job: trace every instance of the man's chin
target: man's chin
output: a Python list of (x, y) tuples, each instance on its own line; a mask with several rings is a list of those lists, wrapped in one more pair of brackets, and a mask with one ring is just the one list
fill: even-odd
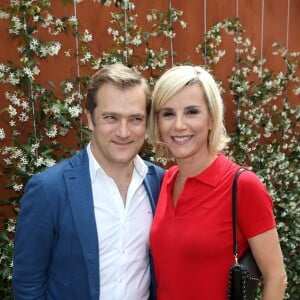
[(125, 166), (126, 165), (127, 165), (131, 164), (136, 155), (135, 155), (131, 157), (128, 157), (124, 158), (126, 157), (116, 159), (115, 162), (121, 164)]

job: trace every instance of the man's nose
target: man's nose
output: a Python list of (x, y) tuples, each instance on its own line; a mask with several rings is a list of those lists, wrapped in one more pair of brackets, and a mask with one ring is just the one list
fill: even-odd
[(119, 137), (120, 136), (122, 138), (127, 138), (130, 134), (130, 130), (129, 125), (127, 120), (121, 120), (119, 124), (117, 132)]

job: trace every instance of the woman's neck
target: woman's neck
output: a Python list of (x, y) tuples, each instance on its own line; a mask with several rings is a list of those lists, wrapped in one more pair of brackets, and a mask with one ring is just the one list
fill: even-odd
[(213, 161), (217, 158), (217, 154), (216, 153), (212, 153), (205, 156), (194, 156), (190, 158), (186, 159), (177, 160), (177, 164), (179, 168), (178, 179), (178, 180), (183, 181), (184, 181), (189, 177), (195, 176), (199, 174), (209, 167)]

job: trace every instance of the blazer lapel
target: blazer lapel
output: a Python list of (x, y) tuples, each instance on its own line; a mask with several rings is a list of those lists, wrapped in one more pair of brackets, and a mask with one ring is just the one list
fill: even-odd
[(158, 197), (160, 189), (160, 181), (157, 177), (157, 175), (154, 169), (154, 167), (148, 164), (148, 172), (144, 180), (144, 185), (146, 190), (149, 197), (150, 203), (152, 210), (153, 216), (154, 214)]
[(100, 283), (99, 274), (99, 261), (98, 238), (95, 217), (89, 170), (89, 165), (86, 151), (84, 151), (71, 159), (72, 169), (66, 170), (64, 175), (75, 225), (78, 234), (87, 268), (92, 298), (99, 299), (99, 281)]

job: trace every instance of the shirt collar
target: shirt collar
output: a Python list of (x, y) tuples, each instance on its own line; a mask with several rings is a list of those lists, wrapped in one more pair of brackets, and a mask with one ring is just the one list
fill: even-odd
[[(223, 178), (224, 171), (228, 169), (230, 166), (229, 161), (223, 153), (220, 153), (214, 161), (203, 171), (199, 174), (189, 178), (193, 178), (205, 184), (212, 186), (217, 186), (222, 178)], [(174, 166), (167, 172), (168, 174), (168, 179), (166, 179), (168, 184), (172, 182), (175, 178), (178, 172), (178, 166)]]
[[(99, 164), (92, 153), (90, 143), (87, 146), (87, 151), (89, 159), (89, 165), (91, 181), (93, 184), (96, 178), (96, 177), (99, 172), (106, 176), (107, 176), (105, 172), (101, 166)], [(133, 161), (135, 171), (144, 179), (148, 171), (148, 167), (143, 160), (139, 155), (136, 155), (136, 156)]]
[(199, 175), (195, 176), (196, 179), (208, 185), (214, 186), (214, 187), (218, 185), (220, 181), (224, 179), (224, 175), (227, 174), (228, 171), (232, 165), (232, 162), (226, 157), (224, 153), (219, 153), (216, 158), (211, 164), (209, 167), (199, 174)]

